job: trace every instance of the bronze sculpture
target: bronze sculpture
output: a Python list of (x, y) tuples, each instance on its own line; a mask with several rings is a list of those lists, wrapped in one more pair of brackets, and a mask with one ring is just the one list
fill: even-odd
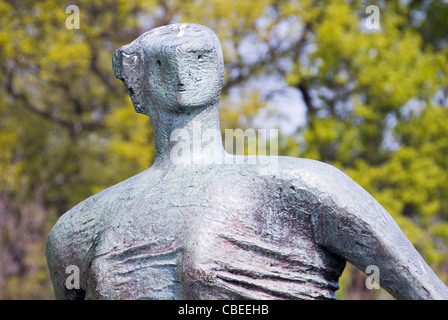
[[(52, 230), (48, 238), (47, 259), (57, 298), (76, 299), (335, 299), (338, 281), (347, 260), (363, 271), (374, 264), (380, 272), (380, 285), (399, 299), (448, 299), (448, 289), (432, 271), (389, 215), (371, 195), (336, 168), (317, 161), (278, 156), (276, 170), (267, 173), (262, 165), (250, 162), (250, 157), (228, 155), (224, 150), (219, 135), (218, 104), (224, 71), (221, 47), (215, 34), (207, 27), (191, 24), (174, 24), (149, 31), (113, 54), (115, 75), (128, 87), (136, 111), (150, 116), (156, 142), (156, 160), (151, 168), (85, 200), (63, 215)], [(172, 152), (178, 140), (171, 138), (176, 130), (183, 130), (189, 137), (200, 136), (207, 130), (214, 133), (187, 156)], [(67, 289), (65, 270), (70, 264), (80, 268), (80, 289)], [(179, 158), (180, 162), (173, 161), (173, 155)]]

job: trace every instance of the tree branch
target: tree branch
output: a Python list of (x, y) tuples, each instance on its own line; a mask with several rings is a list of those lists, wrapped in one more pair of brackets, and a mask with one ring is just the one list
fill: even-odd
[(297, 85), (297, 87), (301, 93), (306, 107), (309, 115), (312, 119), (315, 116), (316, 112), (316, 108), (312, 101), (312, 99), (309, 93), (308, 87), (302, 82)]
[(175, 13), (176, 12), (176, 8), (172, 6), (169, 6), (166, 0), (159, 0), (159, 4), (164, 10), (164, 15), (158, 18), (155, 22), (153, 28), (159, 27), (160, 26), (167, 25), (171, 23)]
[[(223, 93), (227, 93), (230, 88), (243, 82), (247, 80), (253, 76), (264, 66), (274, 63), (278, 59), (282, 57), (291, 53), (291, 51), (297, 52), (294, 58), (298, 58), (299, 57), (301, 50), (307, 39), (308, 35), (311, 30), (311, 24), (305, 24), (303, 33), (301, 37), (295, 44), (292, 49), (281, 51), (277, 51), (272, 47), (268, 43), (268, 48), (269, 48), (267, 56), (268, 58), (262, 60), (258, 63), (250, 68), (248, 72), (244, 74), (240, 73), (236, 78), (226, 81), (223, 86), (222, 91)], [(236, 68), (243, 69), (240, 62)]]
[(73, 121), (65, 119), (58, 117), (46, 110), (43, 110), (38, 107), (23, 93), (16, 92), (13, 86), (13, 71), (7, 73), (7, 80), (5, 84), (6, 89), (9, 94), (16, 100), (20, 100), (25, 108), (34, 113), (44, 118), (53, 122), (61, 125), (69, 129), (73, 132), (78, 136), (83, 129), (92, 130), (104, 127), (103, 123), (99, 121), (87, 121), (79, 120)]
[(91, 48), (91, 53), (92, 53), (90, 62), (90, 66), (93, 73), (97, 75), (108, 88), (113, 91), (117, 91), (118, 87), (117, 86), (117, 82), (112, 80), (111, 76), (108, 76), (103, 73), (100, 69), (98, 65), (98, 56), (96, 48), (93, 45)]

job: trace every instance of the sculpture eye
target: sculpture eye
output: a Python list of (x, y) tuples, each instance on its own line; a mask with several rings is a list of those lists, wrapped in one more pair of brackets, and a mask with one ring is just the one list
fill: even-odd
[(162, 61), (158, 60), (156, 62), (158, 66), (161, 66), (161, 62)]
[(198, 60), (201, 61), (203, 60), (203, 56), (202, 55), (198, 55)]

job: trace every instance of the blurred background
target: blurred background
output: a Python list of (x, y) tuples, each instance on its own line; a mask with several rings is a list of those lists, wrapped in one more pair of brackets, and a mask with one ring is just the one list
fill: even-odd
[[(280, 130), (279, 155), (310, 158), (326, 162), (338, 167), (371, 193), (394, 218), (423, 257), (444, 282), (448, 281), (448, 1), (373, 1), (203, 0), (91, 0), (82, 1), (26, 0), (14, 1), (0, 0), (0, 299), (54, 299), (44, 254), (47, 234), (60, 215), (82, 200), (151, 166), (154, 156), (154, 144), (150, 122), (146, 116), (135, 113), (126, 89), (114, 76), (112, 69), (112, 52), (152, 28), (174, 22), (200, 23), (209, 27), (220, 37), (227, 68), (220, 106), (221, 129), (276, 128)], [(338, 293), (339, 299), (393, 299), (383, 290), (368, 290), (365, 285), (366, 276), (348, 264)], [(380, 30), (366, 28), (368, 5), (378, 5)], [(66, 27), (74, 24), (65, 8), (75, 4), (79, 9), (79, 29)]]

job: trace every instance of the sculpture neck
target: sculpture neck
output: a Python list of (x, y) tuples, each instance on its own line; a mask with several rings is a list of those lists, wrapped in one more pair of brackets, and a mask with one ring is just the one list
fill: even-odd
[(217, 161), (221, 161), (225, 152), (223, 147), (219, 124), (218, 109), (218, 105), (216, 104), (206, 108), (186, 113), (177, 114), (169, 111), (159, 109), (151, 110), (150, 117), (153, 129), (155, 139), (156, 151), (154, 166), (172, 166), (190, 164), (209, 164)]

